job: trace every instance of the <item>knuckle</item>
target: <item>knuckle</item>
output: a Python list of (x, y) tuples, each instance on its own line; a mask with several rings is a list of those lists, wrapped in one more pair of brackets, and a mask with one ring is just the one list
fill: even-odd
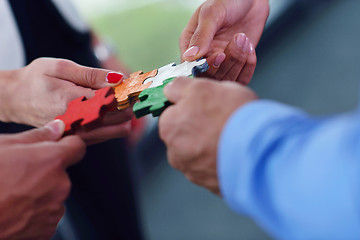
[(80, 156), (81, 156), (80, 158), (85, 155), (86, 151), (86, 145), (84, 141), (79, 137), (78, 136), (76, 137), (77, 141), (78, 148), (77, 151), (78, 151)]
[(33, 130), (33, 132), (29, 134), (29, 140), (36, 142), (45, 141), (49, 138), (48, 136), (52, 134), (52, 131), (50, 129), (46, 128), (41, 128), (43, 129), (39, 129)]
[(167, 116), (166, 112), (165, 112), (160, 116), (159, 121), (159, 133), (160, 139), (164, 141), (166, 145), (167, 141), (167, 138), (169, 130), (168, 124), (166, 116)]
[(69, 196), (71, 188), (71, 182), (67, 176), (59, 183), (57, 191), (58, 194), (60, 203), (62, 204), (65, 199)]
[(55, 73), (60, 73), (65, 72), (69, 69), (68, 68), (70, 62), (69, 60), (59, 59), (53, 59), (54, 63)]
[(202, 16), (209, 17), (217, 16), (218, 12), (218, 8), (216, 6), (214, 2), (209, 2), (209, 4), (204, 4), (202, 7), (200, 11), (200, 15)]
[(115, 135), (115, 136), (120, 137), (125, 137), (129, 136), (132, 132), (132, 129), (131, 122), (126, 122), (120, 125), (118, 130), (116, 134)]
[(84, 70), (84, 78), (88, 85), (91, 86), (96, 86), (96, 77), (97, 73), (96, 69), (92, 68), (88, 68)]
[(195, 174), (191, 172), (187, 172), (185, 175), (186, 178), (193, 183), (197, 185), (202, 185), (202, 180)]
[(164, 144), (169, 145), (171, 141), (170, 136), (172, 136), (173, 135), (174, 127), (177, 121), (178, 120), (174, 121), (174, 119), (179, 119), (176, 117), (176, 113), (174, 111), (174, 107), (171, 106), (162, 113), (159, 119), (159, 133), (160, 139), (161, 139), (166, 143)]
[(174, 157), (168, 156), (168, 159), (169, 165), (175, 169), (179, 170), (180, 172), (182, 168), (183, 169), (181, 162), (179, 161)]
[(131, 108), (126, 108), (128, 109), (123, 110), (122, 114), (125, 122), (128, 121), (132, 120), (134, 118), (134, 114)]
[(203, 39), (202, 32), (198, 30), (196, 30), (191, 39), (191, 45), (197, 45), (197, 43), (202, 42)]
[(244, 70), (244, 73), (240, 76), (239, 77), (237, 81), (238, 82), (242, 84), (247, 85), (250, 83), (252, 76), (252, 71), (248, 70)]
[(214, 21), (215, 22), (222, 22), (226, 15), (226, 11), (223, 4), (222, 5), (221, 1), (206, 1), (202, 6), (200, 10), (200, 17), (201, 17), (205, 19), (210, 19)]
[(207, 97), (210, 92), (211, 88), (213, 85), (213, 83), (206, 80), (200, 80), (200, 79), (198, 80), (193, 82), (190, 88), (189, 87), (188, 95), (191, 99), (189, 100), (193, 100), (193, 98), (199, 99), (197, 98)]
[(236, 62), (244, 64), (247, 61), (248, 57), (248, 53), (241, 51), (243, 50), (239, 50), (237, 51), (231, 51), (229, 55), (228, 53), (228, 60), (232, 62)]
[(38, 58), (34, 60), (28, 65), (37, 65), (43, 63), (44, 59), (45, 58)]
[(190, 88), (189, 86), (190, 92), (197, 92), (197, 91), (207, 87), (207, 85), (205, 81), (198, 79), (200, 80), (194, 81), (193, 80), (190, 84)]
[(132, 132), (132, 127), (130, 122), (127, 124), (125, 124), (124, 129), (124, 134), (125, 136), (129, 136)]
[[(56, 231), (57, 227), (57, 224), (52, 224), (51, 226), (47, 228), (44, 232), (44, 238), (40, 238), (46, 240), (48, 239), (51, 239), (54, 235)], [(61, 218), (56, 221), (59, 222)]]
[(60, 152), (59, 152), (57, 153), (56, 153), (54, 158), (51, 160), (52, 166), (54, 170), (62, 170), (63, 166), (63, 162), (64, 160), (62, 156), (61, 157)]

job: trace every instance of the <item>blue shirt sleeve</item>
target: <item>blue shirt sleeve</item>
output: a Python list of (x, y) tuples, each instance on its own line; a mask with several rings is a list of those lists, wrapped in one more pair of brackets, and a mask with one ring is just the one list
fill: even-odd
[(250, 216), (260, 225), (276, 238), (285, 239), (360, 239), (360, 116), (358, 112), (350, 113), (321, 119), (312, 117), (297, 109), (271, 101), (259, 100), (244, 106), (236, 111), (227, 122), (222, 133), (218, 149), (218, 172), (222, 195), (230, 207), (236, 211)]

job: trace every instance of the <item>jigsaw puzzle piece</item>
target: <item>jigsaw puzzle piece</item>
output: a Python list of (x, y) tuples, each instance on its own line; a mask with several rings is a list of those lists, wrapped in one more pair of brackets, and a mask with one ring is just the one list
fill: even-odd
[(142, 117), (150, 113), (155, 117), (159, 116), (163, 111), (163, 110), (171, 104), (165, 96), (163, 90), (166, 85), (174, 79), (175, 78), (172, 78), (165, 80), (162, 85), (159, 86), (154, 88), (148, 88), (143, 91), (139, 96), (140, 102), (135, 103), (134, 108), (133, 106), (133, 111), (137, 119), (138, 118)]
[(56, 117), (55, 119), (59, 119), (65, 122), (65, 134), (70, 134), (81, 128), (87, 129), (88, 130), (97, 127), (98, 124), (101, 124), (102, 118), (107, 111), (116, 111), (117, 102), (114, 96), (114, 90), (110, 87), (105, 87), (107, 88), (100, 89), (95, 92), (95, 96), (89, 99), (85, 97), (80, 97), (70, 102), (68, 105), (67, 111), (62, 115)]
[(199, 74), (207, 71), (209, 67), (206, 61), (206, 59), (199, 59), (199, 60), (191, 62), (186, 62), (186, 61), (178, 65), (174, 64), (176, 63), (169, 64), (165, 66), (158, 69), (158, 72), (156, 76), (145, 80), (144, 84), (149, 84), (147, 83), (152, 82), (149, 88), (152, 88), (157, 87), (163, 84), (164, 80), (171, 78), (180, 77), (188, 77), (192, 75), (195, 76)]
[(138, 95), (145, 89), (149, 87), (151, 85), (151, 81), (144, 83), (145, 80), (149, 78), (157, 76), (158, 70), (154, 70), (146, 73), (144, 73), (141, 71), (135, 72), (131, 74), (129, 78), (122, 81), (118, 86), (114, 88), (115, 94), (115, 98), (117, 99), (118, 105), (118, 109), (120, 110), (130, 106), (132, 102), (138, 99)]

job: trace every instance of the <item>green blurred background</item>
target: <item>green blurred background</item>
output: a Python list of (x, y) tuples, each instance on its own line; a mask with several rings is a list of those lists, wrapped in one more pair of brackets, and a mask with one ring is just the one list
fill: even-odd
[[(98, 5), (95, 0), (86, 3), (82, 0), (77, 0), (76, 2), (80, 10), (96, 32), (115, 47), (119, 56), (129, 68), (133, 71), (143, 70), (144, 72), (158, 68), (171, 62), (179, 62), (180, 58), (180, 54), (178, 46), (178, 40), (181, 33), (191, 16), (194, 10), (200, 5), (201, 1), (145, 1), (109, 1), (103, 5)], [(186, 6), (184, 2), (190, 3)], [(93, 12), (98, 8), (98, 12)]]

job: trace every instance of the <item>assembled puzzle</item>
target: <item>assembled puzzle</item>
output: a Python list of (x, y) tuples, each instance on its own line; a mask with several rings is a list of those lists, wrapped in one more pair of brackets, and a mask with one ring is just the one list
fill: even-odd
[[(151, 113), (154, 117), (159, 115), (163, 112), (165, 108), (171, 104), (166, 98), (163, 92), (164, 86), (177, 77), (185, 77), (196, 76), (207, 71), (209, 67), (205, 59), (200, 59), (193, 62), (184, 62), (178, 65), (173, 63), (152, 71), (145, 73), (139, 71), (131, 74), (130, 77), (124, 80), (117, 86), (113, 88), (109, 87), (97, 90), (94, 97), (90, 99), (83, 97), (77, 98), (69, 103), (66, 113), (57, 117), (65, 122), (65, 134), (70, 134), (81, 128), (86, 129), (90, 129), (95, 128), (102, 123), (102, 119), (106, 112), (120, 110), (132, 106), (136, 117), (139, 118)], [(139, 98), (141, 102), (136, 102)]]

